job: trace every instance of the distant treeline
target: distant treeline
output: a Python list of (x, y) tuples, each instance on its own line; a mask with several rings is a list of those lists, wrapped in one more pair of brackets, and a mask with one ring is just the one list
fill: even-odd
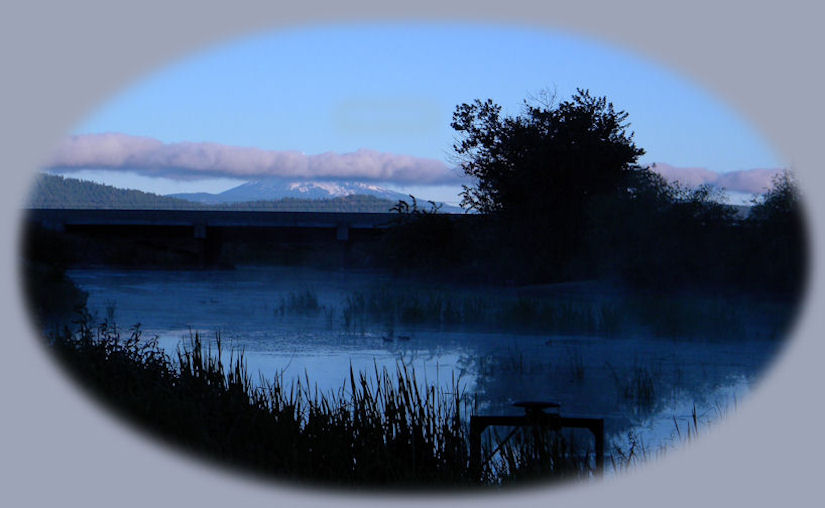
[(467, 281), (525, 285), (589, 279), (611, 280), (638, 288), (669, 291), (698, 289), (763, 291), (797, 297), (803, 288), (808, 256), (803, 214), (796, 185), (790, 173), (784, 173), (774, 181), (774, 187), (756, 200), (747, 215), (736, 207), (721, 203), (708, 186), (690, 189), (668, 184), (648, 170), (640, 169), (636, 175), (646, 181), (633, 192), (599, 196), (591, 200), (571, 235), (564, 238), (533, 215), (511, 216), (493, 213), (475, 215), (472, 221), (455, 221), (434, 209), (397, 205), (398, 225), (386, 234), (383, 244), (385, 261), (396, 270), (442, 277), (447, 276)]
[(111, 186), (54, 175), (43, 174), (37, 176), (27, 203), (28, 208), (139, 209), (167, 209), (172, 210), (191, 209), (214, 210), (260, 210), (283, 211), (343, 212), (381, 213), (386, 212), (394, 205), (392, 201), (366, 195), (354, 195), (325, 199), (309, 199), (287, 198), (276, 200), (256, 201), (211, 205), (134, 190), (121, 189)]

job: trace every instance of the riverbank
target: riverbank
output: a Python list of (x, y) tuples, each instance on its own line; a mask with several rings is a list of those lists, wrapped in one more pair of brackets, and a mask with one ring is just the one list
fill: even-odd
[[(420, 389), (413, 372), (400, 365), (395, 372), (376, 369), (373, 374), (350, 372), (349, 382), (336, 393), (324, 394), (311, 390), (309, 377), (290, 385), (277, 378), (263, 387), (253, 384), (242, 354), (234, 355), (228, 364), (222, 363), (221, 341), (213, 352), (196, 336), (172, 358), (152, 340), (141, 340), (140, 329), (133, 329), (127, 338), (107, 325), (82, 322), (77, 333), (51, 336), (51, 345), (71, 374), (130, 422), (151, 430), (170, 445), (252, 474), (330, 487), (450, 489), (500, 485), (523, 481), (593, 477), (592, 452), (555, 433), (538, 448), (534, 441), (518, 441), (499, 450), (502, 460), (489, 461), (479, 475), (470, 469), (466, 417), (471, 409), (465, 407), (458, 388), (449, 393), (431, 386)], [(492, 455), (491, 441), (484, 445), (483, 457)]]

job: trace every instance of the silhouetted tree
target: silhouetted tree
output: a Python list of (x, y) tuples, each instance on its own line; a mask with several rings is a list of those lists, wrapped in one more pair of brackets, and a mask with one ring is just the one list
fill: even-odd
[(477, 179), (474, 186), (463, 186), (462, 206), (484, 213), (517, 211), (534, 207), (579, 205), (590, 196), (614, 190), (626, 173), (635, 168), (637, 159), (645, 152), (634, 144), (631, 133), (627, 132), (627, 112), (617, 110), (604, 98), (592, 97), (588, 91), (579, 89), (570, 101), (564, 101), (556, 105), (534, 105), (525, 100), (523, 115), (502, 118), (501, 107), (489, 100), (460, 105), (456, 108), (451, 125), (463, 138), (454, 148), (465, 173)]
[(590, 266), (591, 276), (606, 278), (618, 278), (626, 282), (647, 286), (660, 279), (660, 274), (669, 258), (660, 251), (669, 247), (668, 241), (662, 233), (673, 230), (666, 222), (665, 211), (672, 205), (674, 198), (673, 187), (659, 174), (649, 170), (641, 170), (633, 173), (627, 180), (627, 186), (619, 191), (594, 198), (587, 210), (588, 225), (584, 236), (587, 255), (579, 258)]
[(523, 113), (515, 116), (502, 116), (501, 107), (489, 100), (463, 104), (456, 108), (451, 125), (461, 137), (454, 147), (460, 166), (466, 174), (474, 178), (474, 184), (463, 187), (461, 206), (499, 218), (508, 237), (507, 242), (514, 248), (513, 255), (520, 256), (522, 265), (533, 270), (526, 278), (558, 278), (566, 276), (558, 272), (579, 250), (588, 205), (594, 197), (610, 194), (626, 187), (628, 176), (641, 169), (636, 162), (645, 151), (634, 144), (632, 133), (628, 132), (627, 112), (617, 110), (603, 97), (594, 97), (586, 90), (579, 89), (568, 102), (535, 104), (525, 101)]
[(755, 200), (746, 224), (751, 234), (751, 250), (748, 264), (751, 268), (751, 278), (762, 282), (761, 286), (769, 289), (798, 294), (802, 288), (808, 259), (804, 220), (798, 183), (791, 172), (783, 171), (774, 178), (772, 188)]
[(753, 201), (753, 207), (749, 215), (749, 219), (765, 224), (774, 224), (779, 227), (787, 227), (801, 221), (800, 198), (798, 184), (793, 174), (789, 171), (785, 170), (774, 177), (772, 181), (772, 187), (764, 194)]

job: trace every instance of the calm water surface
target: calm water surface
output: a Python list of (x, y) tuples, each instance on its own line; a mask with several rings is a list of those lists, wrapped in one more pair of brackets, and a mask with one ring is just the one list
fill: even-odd
[[(702, 422), (716, 421), (745, 397), (778, 348), (778, 341), (733, 337), (728, 340), (679, 337), (662, 338), (640, 333), (619, 336), (553, 335), (512, 331), (482, 331), (440, 326), (407, 326), (378, 322), (346, 326), (344, 311), (346, 298), (380, 284), (399, 284), (382, 274), (281, 267), (245, 267), (229, 271), (161, 271), (71, 270), (68, 275), (89, 294), (88, 307), (100, 319), (113, 318), (122, 329), (140, 323), (144, 336), (158, 336), (161, 345), (171, 354), (195, 332), (208, 339), (219, 333), (228, 349), (243, 350), (250, 370), (268, 380), (280, 375), (287, 381), (305, 377), (322, 392), (338, 391), (348, 380), (350, 367), (357, 372), (406, 365), (414, 369), (418, 380), (451, 390), (455, 380), (480, 414), (520, 414), (511, 404), (520, 400), (549, 400), (561, 403), (564, 415), (604, 417), (610, 442), (627, 448), (629, 431), (650, 451), (672, 443), (678, 422), (686, 426), (694, 410)], [(317, 298), (318, 309), (308, 312), (283, 310), (286, 301), (307, 292)], [(500, 290), (471, 290), (493, 294)], [(601, 298), (597, 293), (584, 298)]]

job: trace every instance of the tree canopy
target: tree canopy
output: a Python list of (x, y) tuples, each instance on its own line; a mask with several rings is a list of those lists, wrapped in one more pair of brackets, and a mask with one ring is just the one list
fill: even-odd
[(488, 100), (458, 105), (451, 124), (461, 138), (454, 146), (461, 168), (476, 181), (473, 185), (465, 186), (462, 195), (462, 206), (483, 213), (505, 213), (527, 211), (580, 211), (583, 203), (591, 196), (615, 190), (628, 172), (638, 168), (637, 160), (645, 151), (634, 144), (632, 132), (628, 133), (627, 112), (617, 110), (605, 97), (594, 97), (586, 90), (578, 89), (571, 99), (557, 104), (535, 104), (525, 101), (523, 113), (515, 116), (502, 116), (501, 107)]
[(553, 100), (541, 103), (525, 101), (522, 113), (514, 116), (502, 115), (502, 107), (489, 100), (457, 105), (451, 125), (460, 137), (454, 148), (460, 166), (473, 180), (473, 185), (464, 185), (461, 207), (500, 218), (514, 254), (535, 267), (533, 277), (545, 278), (548, 267), (566, 264), (579, 251), (588, 205), (595, 197), (615, 194), (617, 190), (627, 191), (631, 177), (641, 169), (636, 160), (645, 152), (634, 143), (625, 111), (618, 110), (604, 97), (594, 97), (588, 90), (578, 89), (571, 99), (557, 103)]

